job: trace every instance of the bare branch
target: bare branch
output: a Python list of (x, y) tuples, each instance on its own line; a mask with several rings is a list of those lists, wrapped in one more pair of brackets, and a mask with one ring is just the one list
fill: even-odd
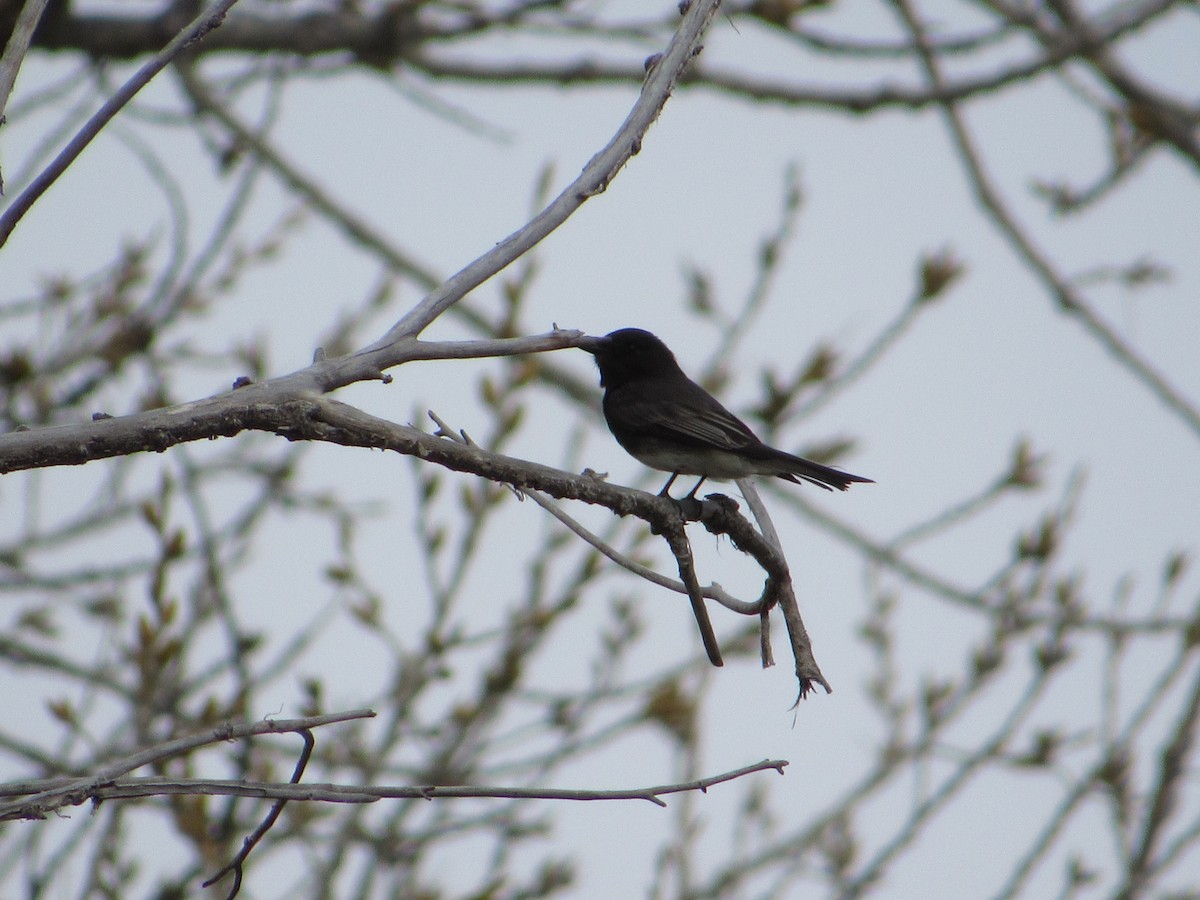
[[(250, 836), (245, 839), (239, 851), (231, 861), (202, 883), (201, 887), (208, 887), (220, 880), (230, 872), (234, 872), (234, 881), (227, 896), (228, 900), (232, 900), (240, 891), (244, 873), (244, 863), (252, 851), (278, 819), (288, 800), (281, 798), (272, 807), (263, 821)], [(304, 741), (304, 748), (295, 766), (289, 783), (298, 784), (311, 758), (315, 742), (312, 730), (305, 728), (298, 731)]]
[(267, 720), (245, 723), (228, 723), (211, 730), (165, 742), (106, 764), (84, 777), (53, 780), (0, 787), (0, 797), (33, 793), (21, 800), (0, 804), (0, 821), (11, 819), (40, 819), (53, 810), (86, 801), (91, 790), (114, 781), (128, 773), (144, 766), (183, 755), (204, 746), (250, 736), (302, 731), (330, 724), (376, 716), (372, 710), (360, 709), (299, 719)]
[(682, 581), (687, 589), (687, 593), (700, 633), (705, 650), (712, 665), (719, 667), (724, 666), (719, 645), (704, 602), (704, 597), (697, 578), (693, 554), (686, 533), (682, 515), (672, 522), (662, 532), (676, 560)]
[(164, 48), (137, 71), (92, 117), (43, 172), (39, 174), (0, 216), (0, 248), (4, 245), (18, 222), (37, 200), (65, 171), (91, 141), (154, 76), (188, 47), (221, 25), (225, 14), (238, 0), (221, 0), (214, 7), (201, 13)]
[(588, 163), (580, 174), (541, 213), (486, 253), (451, 277), (427, 296), (376, 342), (367, 348), (367, 352), (382, 348), (402, 338), (419, 334), (443, 312), (472, 290), (528, 251), (561, 224), (590, 198), (603, 192), (630, 158), (640, 152), (643, 138), (662, 110), (674, 87), (699, 51), (702, 38), (721, 0), (694, 0), (665, 51), (653, 57), (638, 102), (611, 140)]
[[(681, 594), (688, 594), (688, 588), (680, 581), (656, 572), (617, 550), (566, 513), (557, 505), (537, 491), (530, 489), (521, 494), (532, 500), (552, 515), (572, 532), (616, 564), (636, 575), (656, 585)], [(700, 589), (704, 598), (713, 600), (730, 610), (742, 615), (757, 615), (762, 607), (762, 600), (750, 601), (741, 600), (728, 594), (719, 584), (714, 582)]]
[(720, 774), (686, 782), (639, 788), (608, 790), (459, 786), (371, 786), (306, 783), (256, 783), (213, 779), (129, 778), (90, 787), (86, 795), (71, 800), (74, 805), (84, 802), (175, 795), (231, 796), (282, 801), (308, 801), (353, 804), (373, 803), (385, 799), (469, 799), (473, 798), (567, 800), (581, 801), (602, 800), (646, 800), (661, 807), (667, 806), (661, 796), (696, 791), (706, 792), (710, 787), (761, 771), (774, 770), (781, 774), (789, 762), (785, 760), (764, 760), (758, 763)]
[[(1035, 244), (1002, 199), (1001, 193), (995, 188), (955, 101), (947, 98), (942, 106), (943, 117), (979, 202), (1018, 256), (1033, 270), (1063, 313), (1079, 322), (1087, 333), (1194, 432), (1200, 435), (1200, 409), (1164, 377), (1156, 367), (1100, 317), (1086, 302), (1082, 295), (1056, 270), (1048, 257)], [(904, 12), (908, 26), (912, 31), (928, 81), (936, 89), (944, 88), (945, 82), (938, 59), (927, 49), (927, 39), (920, 21), (903, 0), (893, 0)]]
[[(35, 31), (49, 0), (27, 0), (23, 6), (0, 58), (0, 125), (4, 124), (4, 112), (18, 73)], [(3, 194), (3, 182), (0, 178), (0, 194)]]

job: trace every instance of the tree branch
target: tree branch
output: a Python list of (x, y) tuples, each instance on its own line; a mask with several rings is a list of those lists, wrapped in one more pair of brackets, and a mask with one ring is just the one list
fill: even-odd
[(721, 0), (695, 0), (690, 6), (666, 50), (647, 60), (648, 72), (638, 101), (614, 136), (588, 163), (580, 174), (543, 210), (525, 225), (498, 243), (495, 247), (455, 274), (428, 295), (389, 330), (379, 341), (367, 348), (367, 352), (383, 347), (402, 338), (419, 334), (444, 311), (472, 290), (534, 247), (589, 199), (602, 192), (630, 158), (640, 152), (643, 138), (662, 110), (673, 89), (700, 49), (700, 42)]
[(203, 746), (256, 735), (304, 731), (330, 724), (376, 716), (372, 710), (360, 709), (299, 719), (275, 720), (224, 724), (214, 729), (189, 736), (168, 741), (111, 762), (84, 777), (4, 785), (0, 787), (0, 796), (12, 796), (33, 793), (21, 800), (0, 804), (0, 821), (12, 819), (40, 819), (56, 809), (85, 802), (95, 790), (120, 778), (129, 772), (150, 764), (184, 755)]
[[(4, 47), (3, 54), (0, 58), (0, 125), (4, 124), (4, 112), (16, 78), (37, 26), (49, 0), (28, 0), (24, 4)], [(0, 194), (3, 194), (3, 180), (0, 178)]]
[(58, 805), (77, 805), (84, 802), (175, 795), (231, 796), (282, 801), (310, 801), (353, 804), (373, 803), (383, 799), (468, 799), (473, 798), (595, 801), (600, 800), (646, 800), (664, 808), (667, 804), (660, 797), (676, 793), (696, 791), (706, 792), (710, 787), (765, 770), (774, 770), (782, 774), (789, 762), (785, 760), (764, 760), (758, 763), (717, 775), (689, 781), (641, 788), (604, 790), (463, 786), (363, 786), (357, 785), (249, 782), (214, 779), (131, 778), (90, 786), (85, 797), (81, 795)]
[(169, 44), (145, 64), (101, 107), (49, 165), (15, 198), (10, 206), (0, 214), (0, 248), (4, 245), (18, 222), (47, 189), (60, 177), (96, 136), (154, 76), (192, 44), (219, 26), (225, 14), (238, 0), (220, 0), (213, 8), (202, 13), (174, 37)]

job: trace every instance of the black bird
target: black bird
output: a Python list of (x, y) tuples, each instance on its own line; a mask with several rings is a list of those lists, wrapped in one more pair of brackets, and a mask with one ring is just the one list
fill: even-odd
[(586, 338), (577, 345), (594, 356), (599, 367), (601, 386), (605, 388), (603, 410), (611, 433), (625, 450), (648, 467), (672, 473), (659, 495), (664, 497), (679, 474), (701, 476), (687, 497), (692, 498), (706, 478), (726, 480), (755, 475), (776, 476), (795, 483), (807, 481), (826, 489), (847, 490), (853, 482), (873, 483), (872, 479), (853, 475), (767, 446), (739, 419), (682, 371), (670, 349), (654, 334), (637, 328), (624, 328), (599, 338)]

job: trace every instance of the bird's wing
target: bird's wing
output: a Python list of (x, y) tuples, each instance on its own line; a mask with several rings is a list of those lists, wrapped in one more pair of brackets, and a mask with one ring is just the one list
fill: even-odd
[(670, 400), (656, 398), (630, 403), (627, 398), (620, 405), (620, 415), (624, 425), (645, 434), (698, 447), (735, 451), (760, 446), (761, 442), (746, 425), (699, 386), (689, 381), (689, 389), (680, 396), (677, 384)]

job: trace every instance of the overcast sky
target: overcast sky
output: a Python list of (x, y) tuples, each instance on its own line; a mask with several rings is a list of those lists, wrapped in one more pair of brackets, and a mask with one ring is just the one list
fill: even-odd
[[(1134, 604), (1151, 602), (1166, 550), (1197, 545), (1197, 437), (1065, 317), (982, 216), (935, 111), (848, 116), (759, 105), (683, 88), (621, 175), (537, 250), (541, 267), (524, 318), (533, 331), (557, 325), (598, 333), (635, 325), (660, 334), (689, 372), (702, 369), (720, 336), (683, 309), (688, 266), (708, 273), (718, 301), (734, 312), (753, 282), (759, 244), (779, 217), (786, 170), (797, 167), (805, 204), (769, 302), (755, 320), (723, 397), (735, 410), (755, 396), (762, 365), (789, 374), (820, 340), (860, 351), (912, 296), (920, 256), (947, 247), (967, 271), (875, 372), (815, 416), (778, 437), (785, 450), (850, 436), (857, 446), (840, 464), (877, 482), (834, 496), (799, 486), (803, 498), (883, 540), (974, 493), (1003, 470), (1014, 442), (1024, 436), (1047, 457), (1045, 491), (1007, 500), (969, 527), (915, 549), (918, 559), (970, 587), (1010, 554), (1012, 533), (1057, 503), (1074, 473), (1085, 479), (1065, 557), (1083, 572), (1086, 596), (1103, 606), (1126, 575), (1134, 578)], [(428, 83), (402, 71), (394, 83), (362, 75), (294, 85), (284, 98), (275, 140), (306, 173), (437, 271), (450, 274), (523, 223), (541, 167), (553, 163), (557, 191), (615, 131), (636, 98), (635, 88), (487, 89)], [(1083, 217), (1055, 220), (1029, 188), (1036, 181), (1087, 184), (1105, 167), (1105, 137), (1058, 83), (1044, 78), (969, 105), (968, 122), (1013, 210), (1069, 275), (1152, 257), (1172, 267), (1171, 281), (1132, 294), (1110, 286), (1088, 292), (1098, 312), (1191, 399), (1200, 398), (1200, 205), (1195, 171), (1169, 153), (1157, 153), (1136, 177)], [(802, 821), (834, 801), (864, 764), (880, 731), (862, 696), (867, 664), (859, 633), (868, 575), (845, 546), (781, 508), (777, 519), (818, 659), (836, 691), (789, 710), (796, 686), (790, 667), (737, 663), (717, 672), (703, 719), (710, 736), (701, 767), (712, 774), (770, 757), (792, 760), (786, 777), (762, 776)], [(170, 148), (131, 112), (81, 158), (27, 217), (0, 256), (0, 301), (29, 295), (43, 275), (94, 270), (126, 240), (169, 235), (170, 212), (120, 134), (153, 135), (197, 212), (188, 241), (199, 241), (228, 186), (182, 128)], [(196, 344), (214, 347), (265, 335), (273, 375), (307, 365), (319, 332), (379, 283), (379, 266), (312, 218), (279, 264), (251, 277), (232, 303), (197, 325)], [(960, 897), (1001, 882), (1009, 860), (990, 844), (1028, 820), (1028, 803), (984, 783), (976, 800), (943, 817), (888, 882), (887, 896)], [(363, 537), (362, 562), (378, 583), (397, 585), (390, 616), (412, 615), (411, 467), (406, 460), (324, 445), (307, 456), (307, 474), (344, 496), (383, 504), (376, 530)], [(553, 810), (562, 838), (585, 862), (580, 896), (640, 894), (670, 810), (631, 804), (567, 804)], [(468, 432), (481, 417), (474, 383), (489, 361), (449, 361), (406, 367), (392, 385), (360, 384), (337, 397), (400, 422), (429, 407)], [(327, 534), (278, 527), (244, 579), (249, 622), (305, 621), (327, 603), (327, 590), (287, 560), (328, 555)], [(870, 83), (880, 71), (860, 64), (792, 72), (797, 57), (764, 31), (718, 18), (704, 48), (703, 64), (829, 84)], [(957, 671), (972, 637), (947, 606), (884, 574), (899, 595), (906, 676)], [(305, 664), (327, 680), (330, 708), (354, 707), (378, 689), (387, 665), (343, 616)], [(1200, 84), (1200, 18), (1152, 28), (1121, 51), (1174, 89)], [(566, 773), (558, 786), (631, 787), (672, 780), (670, 758), (631, 740)], [(653, 635), (644, 666), (699, 651), (685, 601), (627, 581), (643, 597)], [(564, 407), (549, 395), (510, 453), (549, 464), (564, 465)], [(731, 548), (697, 532), (702, 578), (753, 596), (759, 578)], [(622, 483), (659, 484), (598, 429), (585, 443), (582, 462)], [(897, 35), (893, 22), (862, 4), (844, 3), (811, 21), (844, 33)], [(503, 616), (505, 542), (493, 540), (489, 568), (478, 575), (479, 622)], [(34, 119), (5, 130), (4, 168), (11, 184), (44, 130)], [(246, 233), (264, 229), (294, 204), (265, 176)], [(76, 63), (34, 55), (22, 72), (14, 102)], [(55, 501), (71, 505), (95, 475), (88, 468), (51, 474), (44, 487)], [(510, 541), (555, 526), (534, 504), (509, 502)], [(471, 131), (413, 101), (396, 86), (421, 91), (489, 126)], [(705, 819), (731, 815), (741, 790), (717, 789), (695, 802)], [(562, 681), (582, 676), (566, 642), (539, 674)], [(142, 112), (176, 102), (172, 79), (164, 75), (138, 101)], [(197, 397), (223, 390), (239, 372), (215, 371), (188, 381)], [(554, 51), (509, 37), (488, 46), (498, 59)], [(886, 828), (914, 799), (907, 793), (873, 808)], [(17, 513), (21, 489), (0, 482), (0, 523)], [(262, 714), (294, 714), (299, 690), (272, 697)], [(602, 50), (607, 58), (639, 61), (650, 49), (615, 45)], [(591, 358), (564, 350), (563, 363), (595, 381)], [(109, 413), (129, 412), (137, 400), (114, 384)], [(465, 331), (444, 320), (426, 332), (429, 338), (465, 337)], [(951, 25), (959, 6), (929, 3), (927, 14)], [(716, 609), (717, 631), (730, 635), (743, 622)], [(405, 283), (389, 316), (420, 297)], [(41, 701), (29, 698), (27, 714), (52, 727)], [(889, 79), (917, 85), (916, 74), (893, 66)], [(571, 510), (587, 523), (603, 522), (602, 510)], [(477, 292), (482, 304), (498, 303), (495, 283)]]

